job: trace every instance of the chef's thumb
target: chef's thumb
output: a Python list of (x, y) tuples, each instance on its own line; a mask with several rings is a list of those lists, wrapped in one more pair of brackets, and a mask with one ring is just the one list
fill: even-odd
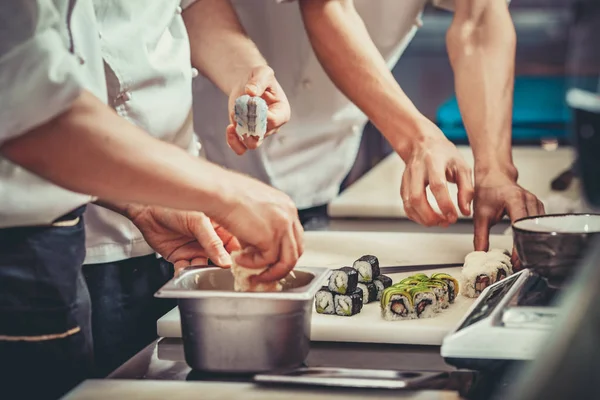
[(489, 244), (490, 224), (491, 226), (490, 219), (484, 216), (478, 216), (476, 215), (474, 219), (474, 251), (489, 251)]
[(262, 96), (265, 91), (269, 86), (271, 82), (274, 75), (273, 70), (268, 67), (260, 67), (255, 69), (252, 74), (245, 87), (246, 93), (251, 96)]
[(232, 263), (231, 257), (225, 248), (223, 242), (216, 232), (209, 218), (203, 215), (202, 215), (195, 225), (194, 234), (195, 238), (206, 253), (207, 257), (213, 261), (217, 265), (221, 267), (230, 267)]

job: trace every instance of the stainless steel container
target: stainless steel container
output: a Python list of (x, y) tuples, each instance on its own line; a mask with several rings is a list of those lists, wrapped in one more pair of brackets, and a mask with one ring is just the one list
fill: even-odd
[(310, 333), (313, 298), (321, 286), (328, 268), (295, 268), (293, 276), (289, 275), (285, 279), (282, 292), (266, 293), (243, 293), (233, 291), (233, 276), (229, 270), (202, 266), (188, 268), (169, 282), (156, 293), (156, 297), (178, 299), (186, 363), (193, 369), (221, 373), (255, 373), (299, 367), (306, 359), (310, 345)]

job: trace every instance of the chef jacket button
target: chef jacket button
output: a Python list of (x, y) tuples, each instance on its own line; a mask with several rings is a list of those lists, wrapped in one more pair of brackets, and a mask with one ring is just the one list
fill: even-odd
[(192, 78), (196, 78), (199, 74), (198, 70), (196, 68), (192, 68), (191, 72), (192, 76)]
[(131, 94), (128, 92), (123, 92), (118, 95), (118, 99), (119, 99), (125, 102), (130, 100), (131, 98)]
[(176, 11), (177, 14), (181, 14), (183, 10), (182, 9), (180, 6), (177, 6)]
[(301, 82), (302, 87), (305, 89), (310, 89), (312, 85), (312, 81), (311, 83), (310, 79), (303, 79)]
[(196, 147), (199, 152), (202, 148), (202, 144), (200, 142), (196, 142)]

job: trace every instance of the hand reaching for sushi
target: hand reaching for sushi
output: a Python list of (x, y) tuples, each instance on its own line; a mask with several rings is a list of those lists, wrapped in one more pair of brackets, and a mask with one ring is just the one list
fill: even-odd
[[(518, 185), (516, 172), (508, 173), (496, 171), (475, 174), (474, 222), (474, 251), (487, 251), (489, 247), (489, 236), (490, 228), (497, 223), (507, 214), (512, 222), (525, 217), (545, 214), (544, 205), (535, 195)], [(514, 251), (512, 261), (518, 264)]]
[[(451, 199), (447, 186), (448, 181), (458, 185), (458, 203), (460, 211), (465, 216), (470, 215), (470, 206), (473, 196), (473, 190), (471, 170), (454, 145), (446, 139), (436, 126), (428, 121), (425, 131), (429, 131), (422, 139), (414, 142), (411, 147), (411, 151), (403, 157), (406, 164), (406, 168), (402, 178), (401, 195), (405, 211), (408, 218), (420, 224), (427, 226), (447, 226), (456, 222), (458, 217), (458, 213)], [(428, 184), (439, 207), (441, 214), (434, 211), (427, 198), (426, 189)]]
[[(229, 104), (230, 124), (226, 130), (226, 139), (230, 147), (236, 154), (241, 155), (245, 153), (247, 149), (255, 149), (259, 147), (262, 141), (261, 135), (251, 135), (240, 138), (236, 129), (236, 117), (235, 113), (236, 101), (240, 96), (247, 95), (253, 97), (260, 97), (265, 101), (268, 108), (266, 112), (266, 130), (263, 137), (267, 137), (277, 132), (280, 127), (289, 121), (291, 112), (289, 103), (285, 94), (275, 77), (273, 70), (269, 67), (265, 65), (253, 68), (248, 77), (243, 80), (234, 88), (229, 97)], [(260, 114), (254, 118), (260, 119)]]
[(175, 210), (159, 207), (129, 206), (127, 215), (141, 232), (148, 243), (154, 250), (168, 261), (173, 263), (176, 271), (191, 265), (201, 265), (206, 264), (208, 258), (220, 267), (227, 268), (233, 264), (229, 253), (241, 249), (238, 241), (232, 234), (200, 212), (191, 212)]

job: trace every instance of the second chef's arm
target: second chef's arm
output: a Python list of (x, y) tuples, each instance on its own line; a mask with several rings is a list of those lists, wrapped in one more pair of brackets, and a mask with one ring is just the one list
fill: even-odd
[(532, 194), (517, 185), (517, 170), (513, 164), (511, 148), (513, 95), (516, 40), (515, 29), (505, 0), (464, 0), (455, 2), (455, 15), (446, 37), (448, 52), (454, 73), (456, 94), (475, 160), (475, 250), (488, 250), (489, 230), (506, 212), (513, 221), (519, 218), (544, 212), (542, 203)]
[(243, 140), (239, 139), (235, 131), (234, 118), (234, 106), (236, 98), (245, 94), (262, 97), (268, 104), (266, 137), (272, 135), (290, 119), (290, 106), (283, 90), (277, 81), (273, 71), (268, 65), (255, 44), (248, 36), (244, 30), (232, 5), (230, 0), (198, 0), (184, 10), (183, 17), (190, 41), (192, 64), (229, 97), (228, 106), (230, 117), (230, 123), (226, 130), (226, 139), (231, 148), (240, 155), (248, 149), (256, 149), (261, 142), (252, 137)]
[[(325, 71), (336, 86), (367, 115), (407, 165), (401, 185), (401, 195), (406, 213), (409, 218), (424, 225), (447, 225), (456, 221), (458, 216), (447, 189), (447, 180), (458, 184), (458, 204), (462, 213), (468, 215), (472, 194), (472, 187), (470, 170), (456, 149), (444, 136), (437, 126), (422, 115), (402, 90), (391, 73), (385, 61), (370, 37), (366, 27), (351, 0), (299, 0), (305, 26), (314, 51)], [(435, 212), (427, 200), (426, 189), (429, 184), (442, 213)]]

